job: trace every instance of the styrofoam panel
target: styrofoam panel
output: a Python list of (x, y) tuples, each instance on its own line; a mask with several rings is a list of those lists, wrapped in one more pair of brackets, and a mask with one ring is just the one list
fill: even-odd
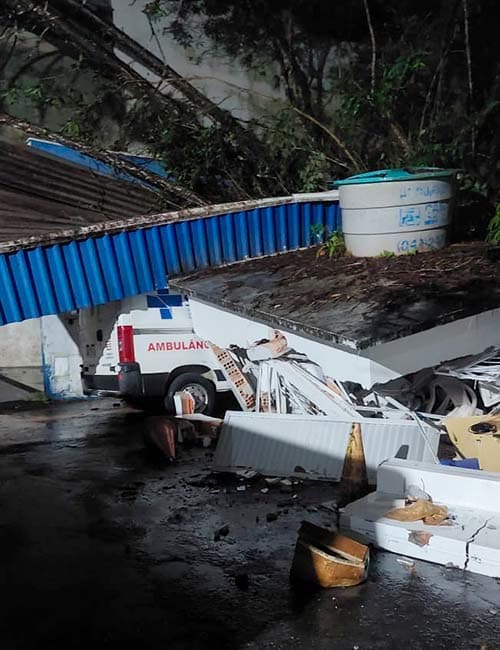
[[(379, 468), (377, 491), (348, 505), (341, 514), (340, 527), (356, 533), (366, 540), (385, 550), (444, 565), (452, 565), (462, 569), (488, 576), (500, 577), (500, 502), (499, 496), (500, 475), (484, 472), (444, 466), (433, 466), (423, 463), (409, 463), (396, 459), (384, 462)], [(406, 487), (412, 483), (427, 491), (436, 503), (447, 505), (453, 525), (437, 526), (426, 526), (422, 521), (404, 522), (385, 518), (385, 514), (394, 507), (403, 506)], [(426, 532), (430, 534), (429, 543), (421, 547), (412, 541), (412, 532)]]
[(459, 493), (461, 506), (495, 511), (500, 505), (500, 474), (489, 472), (418, 462), (409, 462), (405, 460), (393, 459), (382, 464), (379, 469), (377, 483), (378, 491), (383, 493), (404, 496), (407, 486), (416, 485), (432, 496), (435, 501), (446, 503), (454, 503)]

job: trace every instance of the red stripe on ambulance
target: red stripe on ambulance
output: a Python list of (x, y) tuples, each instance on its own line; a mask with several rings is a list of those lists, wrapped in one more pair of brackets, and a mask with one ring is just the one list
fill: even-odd
[(209, 345), (207, 341), (191, 340), (189, 341), (175, 341), (149, 342), (147, 349), (148, 352), (179, 351), (183, 351), (205, 349), (209, 349)]

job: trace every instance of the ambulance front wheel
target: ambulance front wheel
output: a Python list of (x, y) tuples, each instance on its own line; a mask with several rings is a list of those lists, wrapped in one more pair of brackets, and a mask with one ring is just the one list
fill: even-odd
[(164, 402), (165, 407), (168, 412), (175, 412), (174, 397), (175, 393), (183, 391), (187, 392), (193, 397), (195, 404), (195, 412), (210, 415), (213, 411), (216, 399), (216, 390), (214, 384), (209, 380), (195, 373), (184, 373), (175, 378), (168, 387)]

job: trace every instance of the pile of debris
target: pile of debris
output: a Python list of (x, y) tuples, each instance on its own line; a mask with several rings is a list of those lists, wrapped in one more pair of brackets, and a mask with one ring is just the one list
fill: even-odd
[[(350, 429), (355, 421), (362, 424), (369, 478), (374, 484), (377, 466), (386, 458), (396, 457), (425, 462), (438, 462), (438, 450), (442, 434), (447, 432), (457, 452), (455, 459), (443, 459), (443, 463), (500, 472), (500, 457), (496, 445), (497, 413), (500, 418), (500, 350), (492, 347), (479, 355), (464, 358), (365, 390), (359, 385), (327, 377), (320, 366), (301, 353), (289, 348), (286, 337), (276, 330), (270, 338), (257, 341), (247, 348), (231, 346), (226, 350), (212, 344), (212, 349), (242, 409), (243, 413), (227, 413), (215, 461), (221, 469), (248, 467), (260, 472), (290, 476), (305, 472), (314, 477), (337, 480), (346, 449)], [(305, 450), (311, 451), (306, 462), (303, 457)]]
[[(188, 439), (206, 446), (217, 440), (213, 464), (213, 471), (274, 478), (269, 480), (311, 480), (342, 481), (342, 492), (334, 507), (348, 503), (340, 518), (340, 526), (362, 541), (401, 554), (500, 578), (500, 514), (498, 510), (500, 483), (500, 473), (500, 350), (496, 348), (364, 390), (361, 386), (326, 377), (318, 364), (287, 346), (285, 337), (280, 332), (245, 349), (232, 346), (227, 349), (211, 346), (242, 411), (228, 411), (223, 420), (192, 414), (194, 403), (188, 394), (176, 395), (178, 418), (150, 420), (147, 439), (163, 449), (165, 456), (175, 459), (175, 443)], [(368, 550), (351, 539), (306, 523), (299, 533), (291, 577), (324, 586), (345, 586), (365, 580), (368, 564)]]

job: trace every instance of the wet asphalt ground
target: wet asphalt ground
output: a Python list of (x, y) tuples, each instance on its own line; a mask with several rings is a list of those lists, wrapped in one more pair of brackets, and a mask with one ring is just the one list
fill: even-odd
[(143, 415), (107, 400), (39, 407), (0, 413), (0, 578), (2, 601), (0, 612), (0, 648), (7, 650), (50, 647), (184, 650), (253, 648), (294, 649), (489, 649), (500, 648), (500, 583), (493, 579), (416, 561), (413, 568), (398, 562), (398, 556), (381, 552), (373, 555), (368, 582), (356, 588), (307, 592), (290, 588), (288, 574), (300, 521), (305, 519), (331, 527), (336, 517), (321, 504), (335, 498), (337, 486), (321, 484), (295, 485), (290, 488), (273, 487), (264, 495), (262, 481), (251, 483), (210, 475), (212, 449), (180, 449), (177, 465), (168, 466), (145, 450), (142, 440)]

